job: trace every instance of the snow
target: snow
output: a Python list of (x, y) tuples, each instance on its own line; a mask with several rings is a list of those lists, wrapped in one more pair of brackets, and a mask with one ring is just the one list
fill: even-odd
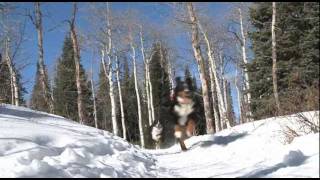
[[(319, 133), (311, 133), (307, 134), (300, 132), (301, 136), (294, 138), (290, 144), (286, 143), (282, 128), (287, 125), (297, 129), (294, 116), (271, 118), (236, 126), (212, 135), (194, 136), (185, 141), (188, 151), (182, 152), (179, 145), (175, 145), (167, 149), (153, 150), (146, 150), (131, 144), (119, 137), (115, 136), (111, 133), (86, 126), (59, 116), (31, 110), (26, 108), (0, 104), (0, 177), (102, 177), (216, 177), (319, 177)], [(319, 117), (319, 111), (315, 112), (306, 112), (306, 116)], [(319, 118), (313, 118), (318, 122)]]

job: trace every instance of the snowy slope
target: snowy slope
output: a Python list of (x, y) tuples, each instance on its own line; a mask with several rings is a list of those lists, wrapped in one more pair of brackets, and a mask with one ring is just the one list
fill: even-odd
[[(281, 129), (285, 125), (295, 128), (296, 117), (271, 118), (241, 125), (220, 132), (213, 135), (196, 136), (191, 138), (186, 141), (187, 148), (192, 149), (188, 151), (180, 153), (179, 146), (173, 146), (172, 148), (153, 152), (157, 157), (159, 166), (165, 167), (171, 169), (170, 174), (180, 177), (319, 177), (319, 133), (306, 135), (295, 138), (291, 144), (284, 144), (284, 136)], [(304, 115), (311, 117), (319, 124), (319, 112), (308, 112)]]
[(114, 136), (110, 133), (86, 126), (81, 125), (75, 122), (65, 119), (61, 117), (34, 111), (24, 108), (5, 105), (0, 105), (0, 177), (147, 177), (155, 176), (151, 169), (155, 167), (155, 161), (147, 154), (139, 150), (139, 148), (132, 145), (118, 137)]
[[(319, 133), (306, 135), (295, 138), (291, 144), (283, 144), (283, 135), (280, 130), (283, 125), (293, 123), (294, 118), (272, 118), (245, 124), (212, 135), (196, 136), (187, 140), (186, 145), (190, 150), (186, 152), (181, 152), (179, 146), (175, 145), (168, 149), (154, 150), (144, 150), (125, 141), (121, 138), (114, 136), (108, 132), (79, 124), (61, 117), (24, 108), (7, 105), (0, 105), (0, 177), (319, 177)], [(320, 112), (309, 112), (311, 116)]]

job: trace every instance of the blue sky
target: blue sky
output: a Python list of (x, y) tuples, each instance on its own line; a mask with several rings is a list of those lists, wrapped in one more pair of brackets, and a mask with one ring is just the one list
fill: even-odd
[[(72, 7), (72, 3), (62, 2), (55, 2), (53, 3), (43, 3), (41, 7), (42, 13), (46, 16), (43, 18), (44, 34), (44, 56), (46, 65), (49, 71), (49, 74), (52, 79), (57, 58), (61, 55), (63, 42), (65, 36), (69, 29), (67, 24), (61, 22), (70, 18)], [(141, 12), (144, 19), (153, 23), (157, 23), (159, 27), (162, 24), (169, 23), (166, 15), (170, 15), (170, 12), (166, 4), (145, 2), (137, 3), (124, 2), (122, 3), (111, 3), (111, 11), (119, 11), (131, 8)], [(27, 40), (24, 44), (25, 52), (31, 65), (30, 65), (23, 69), (22, 74), (25, 83), (24, 85), (28, 92), (25, 96), (25, 98), (28, 102), (29, 100), (34, 82), (36, 64), (38, 57), (37, 50), (37, 38), (35, 29), (30, 20), (27, 18), (26, 31)], [(191, 48), (190, 40), (186, 33), (182, 32), (183, 33), (176, 33), (176, 36), (171, 39), (171, 46), (174, 46), (179, 56), (186, 60), (186, 64), (191, 68), (191, 72), (196, 75), (198, 80), (197, 68), (194, 60), (192, 54), (186, 53), (186, 49)], [(225, 3), (214, 2), (205, 4), (208, 8), (208, 15), (214, 19), (218, 23), (223, 23), (225, 14), (229, 12), (231, 3)], [(86, 31), (90, 30), (90, 24), (87, 19), (88, 13), (87, 8), (89, 3), (78, 3), (79, 11), (76, 24), (81, 31)], [(93, 54), (89, 51), (81, 51), (81, 61), (85, 68), (89, 70), (91, 61)], [(234, 108), (236, 114), (238, 117), (237, 98), (235, 89), (232, 85), (232, 92)], [(26, 9), (33, 10), (33, 3), (17, 3), (21, 9)], [(177, 74), (181, 75), (184, 70), (184, 66), (177, 66)], [(94, 67), (94, 72), (100, 72), (98, 71), (98, 62)], [(96, 80), (97, 78), (97, 73), (93, 74)], [(54, 27), (57, 27), (52, 30), (48, 31)], [(233, 73), (232, 68), (230, 73)]]

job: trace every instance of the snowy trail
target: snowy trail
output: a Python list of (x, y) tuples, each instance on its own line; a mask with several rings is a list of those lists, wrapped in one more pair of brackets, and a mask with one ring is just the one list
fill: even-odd
[(306, 135), (295, 138), (291, 144), (283, 144), (283, 135), (280, 130), (283, 125), (287, 125), (293, 122), (294, 118), (289, 117), (272, 118), (242, 125), (211, 135), (197, 136), (189, 139), (185, 142), (189, 150), (181, 153), (180, 147), (176, 145), (168, 149), (154, 150), (145, 150), (105, 131), (82, 125), (62, 117), (32, 110), (25, 108), (0, 104), (0, 177), (319, 177), (319, 133)]
[(186, 145), (190, 150), (181, 153), (179, 146), (175, 146), (169, 149), (163, 150), (151, 151), (149, 152), (155, 155), (159, 166), (167, 168), (174, 177), (267, 177), (319, 177), (319, 133), (299, 137), (294, 139), (292, 143), (287, 145), (283, 144), (283, 135), (280, 130), (282, 122), (288, 125), (287, 118), (279, 119), (270, 118), (265, 120), (234, 127), (229, 130), (225, 130), (214, 135), (197, 136), (186, 141)]

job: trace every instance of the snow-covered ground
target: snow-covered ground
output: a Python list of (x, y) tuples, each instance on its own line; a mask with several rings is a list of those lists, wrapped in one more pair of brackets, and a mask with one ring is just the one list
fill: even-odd
[[(213, 135), (196, 136), (187, 140), (186, 144), (189, 150), (182, 153), (178, 144), (168, 149), (154, 150), (144, 150), (108, 132), (82, 125), (62, 117), (41, 112), (33, 111), (27, 108), (17, 107), (1, 104), (0, 109), (0, 177), (319, 177), (319, 133), (304, 135), (296, 138), (289, 144), (284, 144), (284, 136), (281, 129), (285, 124), (294, 127), (294, 117), (287, 117), (271, 118), (241, 125), (220, 132)], [(319, 115), (319, 112), (308, 112), (308, 116)]]

